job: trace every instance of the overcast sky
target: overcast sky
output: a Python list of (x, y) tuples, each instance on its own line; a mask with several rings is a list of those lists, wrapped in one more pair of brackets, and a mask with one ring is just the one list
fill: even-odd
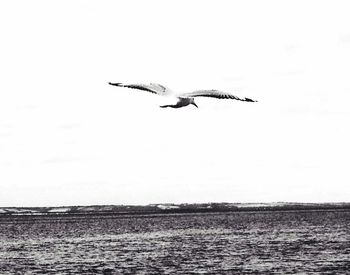
[[(0, 9), (0, 206), (54, 206), (63, 205), (219, 202), (341, 202), (350, 200), (350, 107), (350, 21), (348, 1), (58, 1), (1, 1)], [(254, 103), (206, 98), (195, 99), (200, 109), (191, 106), (180, 109), (159, 109), (162, 98), (143, 92), (109, 86), (108, 81), (143, 83), (155, 82), (183, 92), (199, 89), (218, 89), (258, 100)]]

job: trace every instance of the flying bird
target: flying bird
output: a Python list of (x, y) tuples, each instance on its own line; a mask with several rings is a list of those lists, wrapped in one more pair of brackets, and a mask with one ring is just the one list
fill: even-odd
[(113, 83), (109, 82), (108, 84), (113, 86), (122, 87), (140, 90), (146, 91), (155, 94), (163, 96), (173, 96), (177, 98), (177, 102), (172, 105), (163, 105), (159, 107), (164, 108), (170, 107), (173, 108), (179, 108), (187, 106), (192, 104), (198, 108), (198, 106), (193, 99), (196, 97), (211, 97), (221, 99), (230, 99), (248, 102), (258, 102), (249, 98), (240, 98), (232, 94), (212, 89), (213, 90), (198, 90), (193, 92), (187, 93), (176, 93), (168, 88), (162, 85), (154, 83), (146, 84), (133, 84)]

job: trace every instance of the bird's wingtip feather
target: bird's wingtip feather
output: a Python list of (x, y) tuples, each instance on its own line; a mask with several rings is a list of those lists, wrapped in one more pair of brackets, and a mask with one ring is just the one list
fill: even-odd
[(245, 98), (245, 101), (250, 102), (257, 102), (259, 101), (255, 100), (249, 98)]
[(110, 85), (118, 86), (122, 84), (123, 83), (116, 83), (108, 82), (109, 86)]

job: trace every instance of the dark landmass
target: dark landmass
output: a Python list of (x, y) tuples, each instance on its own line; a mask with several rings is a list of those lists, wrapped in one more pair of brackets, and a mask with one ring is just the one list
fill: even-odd
[(325, 210), (350, 210), (350, 203), (292, 203), (278, 202), (276, 203), (211, 203), (189, 204), (168, 204), (132, 205), (103, 205), (81, 206), (40, 207), (0, 207), (0, 217), (19, 216), (65, 216), (70, 215), (75, 216), (98, 215), (114, 215), (118, 216), (129, 215), (166, 214), (197, 213), (229, 212), (252, 211), (282, 211)]

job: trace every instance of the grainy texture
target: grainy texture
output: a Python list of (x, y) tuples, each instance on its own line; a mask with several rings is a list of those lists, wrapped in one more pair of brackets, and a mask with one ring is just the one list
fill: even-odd
[(293, 211), (291, 212), (261, 212), (196, 214), (118, 217), (91, 216), (87, 217), (38, 217), (34, 220), (29, 217), (14, 219), (0, 219), (0, 274), (148, 274), (314, 274), (349, 274), (350, 266), (350, 211)]

